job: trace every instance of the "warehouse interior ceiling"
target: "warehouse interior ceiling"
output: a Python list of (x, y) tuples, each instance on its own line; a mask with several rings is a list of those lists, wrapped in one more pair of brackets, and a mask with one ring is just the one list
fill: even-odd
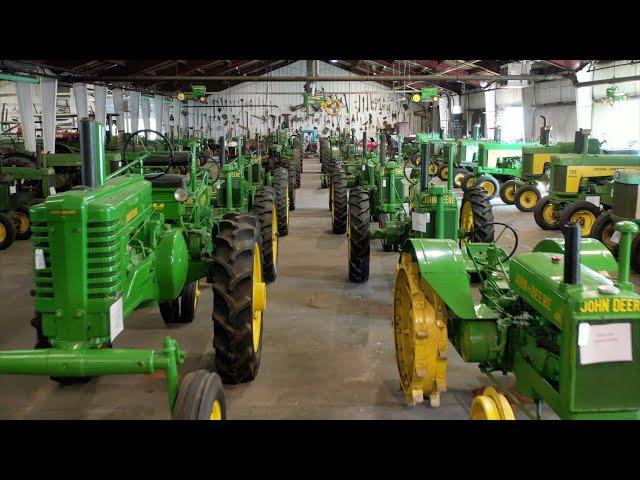
[[(55, 59), (51, 60), (34, 60), (2, 61), (1, 70), (27, 71), (35, 66), (41, 71), (45, 69), (62, 80), (96, 82), (125, 86), (149, 93), (172, 93), (189, 88), (194, 83), (206, 86), (207, 90), (213, 92), (221, 91), (256, 76), (261, 76), (295, 62), (296, 60), (136, 60), (70, 60)], [(459, 75), (477, 75), (486, 76), (489, 83), (493, 76), (504, 74), (503, 66), (520, 60), (327, 60), (321, 60), (330, 63), (355, 75), (370, 76), (372, 80), (391, 88), (420, 88), (433, 82), (413, 81), (376, 80), (376, 76), (397, 76), (428, 75), (442, 76), (445, 80), (436, 82), (440, 87), (453, 93), (460, 93), (481, 87), (483, 80), (457, 80)], [(591, 60), (536, 60), (531, 62), (530, 74), (538, 75), (571, 74), (585, 67)], [(228, 77), (224, 79), (202, 79), (207, 76)], [(189, 77), (194, 77), (194, 81), (190, 81)]]

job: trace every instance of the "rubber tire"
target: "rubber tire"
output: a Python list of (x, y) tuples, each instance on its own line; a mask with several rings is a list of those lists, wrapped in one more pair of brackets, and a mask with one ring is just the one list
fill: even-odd
[(349, 192), (348, 206), (349, 238), (349, 281), (357, 283), (362, 283), (367, 281), (369, 277), (370, 263), (370, 207), (368, 191), (362, 187), (356, 187)]
[(640, 274), (640, 234), (636, 234), (632, 242), (631, 253), (630, 258), (631, 256), (631, 262), (630, 260), (631, 267), (636, 273)]
[[(382, 213), (384, 214), (380, 214), (378, 222), (381, 229), (385, 228), (389, 221), (389, 214), (387, 213)], [(381, 240), (382, 247), (384, 252), (391, 252), (395, 249), (393, 244), (389, 243), (383, 238)]]
[(252, 303), (253, 283), (253, 260), (255, 244), (261, 245), (261, 238), (257, 218), (253, 215), (232, 213), (225, 216), (219, 224), (219, 232), (215, 239), (213, 298), (213, 312), (215, 360), (215, 366), (224, 383), (238, 384), (252, 380), (257, 376), (260, 363), (262, 346), (261, 339), (257, 353), (253, 347), (253, 307)]
[(226, 405), (222, 383), (220, 376), (216, 373), (201, 369), (187, 374), (180, 385), (178, 394), (172, 415), (172, 420), (209, 420), (210, 412), (216, 400), (219, 403), (221, 408), (221, 419), (226, 421)]
[(475, 179), (475, 174), (472, 172), (470, 172), (462, 178), (461, 183), (461, 188), (463, 192), (466, 192), (468, 188), (473, 185), (471, 185), (467, 186), (467, 182), (471, 179)]
[(339, 169), (334, 172), (330, 186), (331, 190), (331, 199), (333, 203), (332, 208), (332, 214), (331, 218), (332, 222), (332, 230), (334, 234), (343, 234), (346, 232), (348, 211), (348, 197), (346, 172), (342, 169)]
[[(517, 190), (515, 196), (515, 205), (518, 210), (522, 212), (527, 213), (534, 211), (537, 205), (542, 197), (540, 190), (536, 186), (532, 185), (525, 185)], [(534, 206), (530, 208), (525, 207), (520, 203), (520, 199), (522, 195), (527, 192), (533, 192), (537, 194), (538, 200)]]
[(463, 204), (470, 201), (472, 210), (474, 223), (474, 230), (472, 242), (490, 243), (494, 242), (494, 226), (487, 228), (481, 229), (482, 226), (494, 222), (494, 217), (492, 207), (486, 190), (478, 186), (473, 186), (466, 191), (463, 196), (461, 206), (461, 212)]
[(554, 224), (550, 224), (545, 221), (543, 215), (543, 211), (546, 206), (551, 203), (549, 197), (545, 196), (540, 199), (536, 205), (534, 209), (534, 218), (537, 224), (541, 229), (546, 230), (559, 230), (559, 223)]
[[(576, 213), (579, 210), (586, 210), (593, 214), (597, 219), (603, 211), (597, 206), (590, 202), (584, 201), (579, 202), (575, 202), (568, 205), (565, 208), (562, 212), (558, 223), (560, 230), (564, 225), (564, 224), (569, 222), (572, 215)], [(591, 231), (586, 233), (582, 233), (582, 237), (590, 237)]]
[(500, 188), (500, 184), (496, 178), (490, 175), (481, 175), (475, 179), (474, 184), (478, 186), (485, 182), (489, 182), (493, 184), (494, 190), (492, 194), (489, 194), (489, 200), (492, 200), (499, 196)]
[(609, 210), (602, 213), (596, 220), (592, 228), (591, 232), (590, 237), (599, 241), (605, 245), (616, 258), (618, 254), (618, 246), (612, 249), (603, 239), (604, 233), (607, 228), (614, 225), (614, 223), (611, 217), (612, 212)]
[[(460, 183), (456, 183), (456, 177), (464, 173), (465, 175), (468, 174), (468, 170), (465, 169), (460, 167), (455, 167), (454, 170), (454, 174), (453, 187), (456, 188), (461, 188), (461, 181)], [(463, 178), (459, 179), (462, 180), (462, 179)]]
[(287, 193), (288, 187), (287, 170), (283, 168), (277, 168), (274, 172), (272, 185), (274, 190), (277, 213), (278, 229), (278, 236), (283, 237), (288, 235), (288, 210)]
[(16, 238), (17, 233), (15, 223), (13, 219), (4, 213), (0, 213), (0, 222), (4, 227), (6, 231), (6, 235), (4, 240), (0, 244), (0, 250), (4, 250), (11, 246), (14, 242)]
[(288, 182), (289, 204), (289, 210), (294, 212), (296, 201), (296, 167), (290, 159), (287, 171), (288, 175)]
[(29, 220), (29, 225), (27, 231), (21, 234), (16, 227), (16, 240), (26, 240), (30, 238), (32, 234), (30, 217), (29, 208), (23, 206), (19, 206), (15, 208), (15, 212), (18, 212), (26, 215)]
[(445, 176), (444, 173), (445, 170), (448, 170), (448, 164), (445, 163), (445, 164), (440, 165), (436, 174), (439, 179), (446, 182), (448, 180), (448, 176)]
[(301, 150), (298, 148), (294, 148), (292, 152), (292, 157), (291, 161), (292, 161), (295, 167), (295, 187), (296, 189), (300, 188), (301, 184), (301, 166), (302, 162), (301, 157)]
[[(505, 182), (500, 186), (499, 195), (501, 200), (507, 205), (515, 205), (515, 193), (518, 189), (520, 182), (517, 180), (512, 179)], [(513, 200), (509, 200), (506, 196), (506, 191), (511, 187), (513, 187), (514, 196)]]
[(266, 283), (271, 283), (275, 281), (277, 277), (277, 271), (276, 266), (277, 260), (274, 256), (272, 240), (273, 226), (273, 210), (275, 207), (275, 195), (274, 190), (270, 187), (263, 186), (257, 190), (252, 211), (253, 214), (258, 218), (260, 226), (262, 240), (261, 251), (262, 256), (263, 276)]
[(184, 285), (179, 297), (171, 300), (159, 303), (159, 307), (162, 319), (166, 325), (191, 323), (195, 317), (195, 311), (194, 304), (196, 292), (196, 281)]
[(328, 177), (329, 165), (330, 153), (327, 149), (323, 149), (320, 154), (321, 168), (321, 188), (328, 188)]

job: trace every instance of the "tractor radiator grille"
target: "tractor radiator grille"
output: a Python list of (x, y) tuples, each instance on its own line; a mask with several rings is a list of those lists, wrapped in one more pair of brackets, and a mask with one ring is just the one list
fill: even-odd
[(127, 237), (119, 221), (115, 220), (110, 222), (92, 222), (88, 224), (87, 237), (87, 273), (88, 299), (99, 299), (116, 296), (120, 290), (124, 277), (124, 270), (120, 264), (124, 254), (123, 249)]
[(551, 182), (551, 191), (558, 192), (566, 192), (567, 174), (567, 166), (557, 166), (552, 169)]
[(53, 283), (51, 266), (50, 251), (47, 222), (34, 222), (31, 227), (32, 231), (32, 240), (34, 252), (38, 249), (42, 249), (44, 253), (44, 257), (47, 268), (34, 271), (35, 288), (36, 296), (44, 298), (53, 298)]

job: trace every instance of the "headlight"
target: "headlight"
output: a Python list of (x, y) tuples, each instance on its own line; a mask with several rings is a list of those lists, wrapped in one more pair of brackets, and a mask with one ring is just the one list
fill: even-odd
[(183, 188), (177, 188), (174, 193), (174, 197), (176, 201), (181, 202), (187, 201), (188, 195), (187, 191)]

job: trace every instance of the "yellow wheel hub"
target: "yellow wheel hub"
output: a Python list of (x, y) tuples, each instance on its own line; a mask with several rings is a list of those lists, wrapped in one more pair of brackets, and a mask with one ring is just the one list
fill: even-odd
[(398, 265), (394, 293), (394, 318), (393, 322), (397, 364), (401, 380), (401, 386), (408, 404), (414, 405), (423, 401), (425, 394), (430, 397), (431, 406), (435, 407), (439, 406), (441, 392), (446, 391), (446, 372), (448, 352), (448, 345), (445, 304), (420, 275), (417, 262), (413, 261), (410, 253), (404, 252)]
[(616, 251), (619, 247), (619, 245), (610, 240), (615, 230), (615, 223), (611, 222), (610, 224), (606, 226), (603, 230), (602, 236), (602, 240), (609, 250)]
[(475, 177), (470, 177), (466, 182), (466, 187), (469, 188), (473, 186), (475, 182)]
[(273, 259), (274, 263), (277, 263), (278, 257), (278, 229), (277, 212), (277, 208), (274, 202), (272, 213), (272, 245)]
[(443, 167), (441, 171), (441, 175), (445, 181), (446, 180), (448, 179), (448, 167)]
[(474, 228), (474, 218), (472, 206), (471, 202), (466, 201), (462, 205), (460, 216), (461, 219), (460, 224), (460, 230), (465, 233), (469, 233), (473, 232)]
[(515, 199), (515, 185), (510, 185), (504, 189), (504, 197), (512, 203)]
[(459, 173), (454, 176), (454, 181), (456, 185), (461, 185), (462, 179), (466, 174), (462, 173)]
[(492, 182), (488, 181), (484, 181), (479, 185), (486, 190), (488, 195), (491, 196), (495, 193), (495, 186)]
[(0, 243), (4, 242), (7, 236), (7, 231), (5, 226), (4, 225), (0, 223)]
[(593, 213), (587, 210), (577, 210), (570, 218), (570, 222), (578, 223), (581, 227), (582, 236), (584, 237), (590, 235), (593, 226), (597, 218)]
[(22, 212), (15, 212), (14, 215), (15, 220), (17, 220), (17, 233), (22, 234), (26, 233), (29, 229), (31, 224), (29, 216)]
[(499, 393), (492, 387), (486, 387), (482, 394), (474, 398), (471, 406), (470, 417), (471, 420), (516, 420), (512, 408), (504, 395)]
[(557, 222), (554, 217), (554, 212), (555, 210), (553, 204), (549, 203), (544, 207), (542, 214), (542, 216), (545, 222), (550, 225), (555, 225)]
[(222, 420), (222, 411), (221, 406), (218, 400), (215, 400), (213, 404), (211, 410), (209, 420), (216, 421), (218, 420)]
[(428, 172), (431, 176), (432, 175), (436, 174), (437, 170), (437, 165), (432, 163), (430, 163), (428, 167)]
[(524, 207), (528, 209), (535, 207), (535, 206), (539, 200), (538, 196), (535, 192), (531, 191), (527, 191), (521, 194), (519, 198), (519, 203)]
[(253, 321), (252, 330), (253, 328), (253, 343), (254, 351), (257, 352), (260, 346), (260, 342), (262, 327), (263, 312), (266, 308), (266, 285), (263, 281), (262, 270), (262, 260), (259, 245), (256, 243), (254, 247), (253, 266), (253, 280), (252, 299)]

